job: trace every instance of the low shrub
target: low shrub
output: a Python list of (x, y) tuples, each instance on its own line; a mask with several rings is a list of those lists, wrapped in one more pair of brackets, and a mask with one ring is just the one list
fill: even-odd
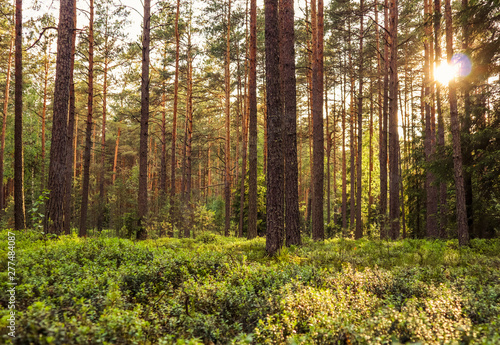
[[(0, 295), (0, 340), (17, 344), (361, 344), (423, 343), (428, 344), (498, 344), (500, 340), (500, 257), (498, 240), (474, 240), (469, 248), (459, 248), (456, 241), (407, 240), (395, 242), (337, 239), (316, 243), (305, 238), (302, 246), (283, 249), (279, 255), (269, 259), (265, 252), (265, 238), (246, 240), (217, 236), (204, 231), (194, 239), (153, 239), (141, 242), (105, 237), (82, 239), (65, 235), (53, 240), (38, 231), (16, 232), (16, 339), (7, 336), (8, 302), (6, 294)], [(0, 263), (0, 289), (7, 290), (7, 263), (4, 259)], [(0, 231), (0, 242), (6, 243), (7, 231)], [(2, 246), (0, 256), (7, 257), (7, 247)]]

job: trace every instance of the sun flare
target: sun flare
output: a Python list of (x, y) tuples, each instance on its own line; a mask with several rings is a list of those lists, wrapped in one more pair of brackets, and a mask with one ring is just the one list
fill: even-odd
[(444, 85), (448, 85), (449, 82), (454, 78), (458, 76), (458, 72), (457, 67), (456, 65), (450, 65), (446, 63), (443, 63), (437, 67), (435, 71), (435, 80), (439, 82), (440, 84)]

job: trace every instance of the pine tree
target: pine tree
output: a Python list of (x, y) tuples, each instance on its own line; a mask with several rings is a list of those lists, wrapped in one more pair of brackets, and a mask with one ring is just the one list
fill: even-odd
[(92, 134), (94, 98), (94, 0), (90, 0), (90, 7), (88, 42), (88, 80), (87, 103), (87, 117), (85, 139), (85, 146), (83, 166), (82, 197), (80, 220), (79, 237), (87, 237), (87, 217), (89, 193), (90, 174)]
[(296, 125), (296, 89), (295, 66), (294, 33), (294, 9), (293, 0), (281, 0), (279, 12), (280, 18), (280, 49), (281, 83), (283, 99), (283, 109), (284, 113), (283, 122), (283, 143), (285, 166), (284, 165), (285, 177), (285, 218), (286, 246), (301, 244), (299, 224), (298, 183), (297, 152)]
[(267, 170), (267, 199), (266, 203), (267, 207), (267, 217), (266, 250), (269, 255), (275, 255), (280, 249), (283, 243), (284, 212), (284, 171), (283, 148), (282, 121), (282, 106), (280, 90), (279, 45), (278, 8), (278, 0), (265, 0), (265, 39), (266, 61), (266, 82), (267, 104), (268, 165)]
[(257, 39), (256, 32), (257, 18), (256, 11), (257, 9), (256, 0), (250, 0), (250, 32), (249, 55), (249, 79), (248, 83), (249, 95), (249, 190), (248, 229), (247, 237), (250, 239), (257, 236), (257, 118), (256, 67), (256, 57)]
[(230, 220), (230, 208), (231, 204), (230, 183), (231, 178), (230, 173), (230, 165), (231, 161), (230, 148), (230, 86), (230, 35), (231, 29), (230, 25), (231, 21), (231, 0), (228, 0), (228, 9), (226, 33), (226, 49), (225, 72), (225, 110), (226, 124), (225, 147), (225, 165), (224, 184), (225, 206), (225, 236), (229, 236)]
[(358, 131), (357, 144), (358, 142), (357, 173), (356, 218), (356, 222), (355, 239), (360, 239), (363, 235), (363, 227), (361, 215), (362, 175), (362, 154), (363, 116), (363, 33), (364, 35), (363, 28), (363, 0), (360, 0), (360, 21), (359, 54), (359, 81), (358, 104), (358, 123), (357, 127)]
[(9, 47), (9, 51), (7, 68), (5, 88), (3, 108), (2, 130), (1, 134), (0, 145), (0, 218), (2, 218), (5, 206), (4, 193), (4, 162), (5, 142), (7, 122), (8, 109), (8, 105), (10, 93), (10, 89), (11, 71), (13, 57), (15, 36), (16, 35), (12, 34)]
[(146, 238), (147, 234), (144, 222), (148, 212), (148, 200), (147, 185), (148, 177), (147, 173), (148, 165), (148, 133), (149, 111), (149, 90), (150, 84), (149, 75), (150, 53), (150, 23), (151, 17), (150, 13), (151, 5), (151, 0), (145, 0), (144, 5), (143, 27), (142, 48), (142, 71), (141, 94), (141, 109), (140, 132), (139, 163), (139, 179), (138, 202), (138, 208), (139, 228), (137, 232), (137, 239), (141, 240)]
[(324, 183), (324, 144), (323, 121), (323, 34), (324, 30), (323, 17), (323, 0), (318, 0), (316, 13), (316, 0), (311, 0), (312, 36), (313, 61), (312, 66), (312, 94), (313, 150), (312, 187), (313, 191), (311, 208), (312, 226), (312, 236), (314, 240), (324, 240), (324, 220), (323, 207), (324, 193), (323, 189)]
[[(464, 182), (463, 170), (462, 153), (460, 133), (460, 125), (458, 117), (457, 102), (457, 84), (454, 80), (450, 80), (449, 87), (450, 117), (452, 138), (453, 153), (454, 175), (456, 194), (457, 227), (458, 233), (459, 245), (469, 245), (469, 236), (467, 220), (466, 200)], [(447, 60), (450, 65), (453, 55), (453, 35), (452, 16), (450, 0), (446, 0), (445, 5), (446, 35), (446, 42)]]
[(395, 239), (399, 238), (400, 226), (400, 205), (399, 201), (400, 195), (399, 190), (400, 186), (399, 159), (399, 144), (398, 121), (398, 108), (397, 104), (398, 98), (398, 85), (397, 62), (398, 40), (397, 36), (398, 22), (398, 0), (391, 0), (390, 5), (390, 44), (391, 52), (390, 50), (389, 100), (389, 156), (390, 202), (390, 238)]
[(67, 126), (71, 69), (72, 34), (75, 27), (74, 18), (74, 14), (75, 0), (61, 0), (60, 4), (57, 47), (56, 74), (54, 97), (53, 104), (54, 103), (52, 133), (50, 159), (48, 181), (48, 188), (50, 192), (46, 207), (46, 213), (44, 227), (46, 233), (62, 234), (64, 230), (64, 201), (65, 183), (67, 164), (66, 156), (67, 150)]
[(14, 162), (14, 210), (15, 230), (25, 229), (24, 185), (24, 172), (23, 149), (23, 98), (22, 93), (23, 87), (22, 50), (22, 0), (16, 0), (15, 25), (15, 107)]

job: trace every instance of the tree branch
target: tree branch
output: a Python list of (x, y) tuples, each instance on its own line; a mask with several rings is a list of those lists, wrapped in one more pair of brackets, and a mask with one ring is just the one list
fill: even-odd
[(29, 47), (25, 50), (27, 51), (35, 46), (40, 41), (46, 30), (51, 29), (55, 29), (56, 31), (58, 30), (57, 27), (49, 26), (51, 27), (45, 27), (40, 34), (38, 39)]

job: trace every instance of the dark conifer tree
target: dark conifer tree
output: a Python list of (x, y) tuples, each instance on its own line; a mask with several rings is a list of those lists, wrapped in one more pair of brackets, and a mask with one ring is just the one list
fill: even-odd
[(23, 78), (22, 65), (22, 0), (16, 0), (15, 19), (15, 108), (14, 143), (14, 210), (15, 230), (25, 229), (24, 185), (24, 173), (23, 150), (23, 98), (22, 93), (23, 87), (22, 82)]
[(66, 156), (67, 152), (67, 126), (71, 69), (72, 35), (75, 27), (74, 18), (74, 12), (75, 0), (61, 0), (60, 4), (57, 47), (56, 75), (53, 105), (54, 103), (52, 134), (50, 158), (48, 181), (48, 188), (50, 192), (46, 208), (46, 214), (44, 227), (47, 233), (62, 234), (64, 230), (64, 201), (65, 183), (67, 164)]
[(256, 62), (256, 58), (257, 38), (256, 34), (257, 16), (257, 9), (256, 0), (250, 0), (250, 32), (249, 55), (249, 79), (248, 83), (249, 95), (249, 190), (248, 229), (247, 237), (250, 239), (257, 236), (257, 115)]
[(293, 0), (281, 0), (279, 13), (280, 17), (280, 53), (281, 81), (283, 100), (283, 109), (284, 113), (283, 122), (283, 144), (285, 164), (285, 218), (286, 246), (301, 244), (299, 224), (298, 183), (297, 149), (296, 126), (296, 88), (295, 65), (294, 34), (294, 7)]
[(279, 34), (278, 17), (278, 0), (265, 0), (265, 40), (266, 62), (266, 82), (267, 104), (267, 148), (268, 152), (267, 157), (268, 161), (267, 172), (267, 200), (266, 204), (267, 208), (267, 217), (266, 250), (269, 255), (275, 255), (280, 249), (283, 243), (284, 217), (284, 168), (282, 124), (282, 106), (280, 88)]
[(144, 5), (143, 27), (142, 48), (142, 71), (141, 94), (141, 110), (140, 131), (139, 164), (139, 179), (138, 202), (138, 208), (139, 228), (137, 234), (137, 239), (145, 239), (147, 235), (144, 222), (148, 211), (148, 205), (147, 180), (148, 176), (147, 172), (148, 168), (148, 133), (149, 111), (149, 85), (150, 41), (150, 21), (151, 17), (150, 12), (151, 4), (151, 0), (145, 0)]

